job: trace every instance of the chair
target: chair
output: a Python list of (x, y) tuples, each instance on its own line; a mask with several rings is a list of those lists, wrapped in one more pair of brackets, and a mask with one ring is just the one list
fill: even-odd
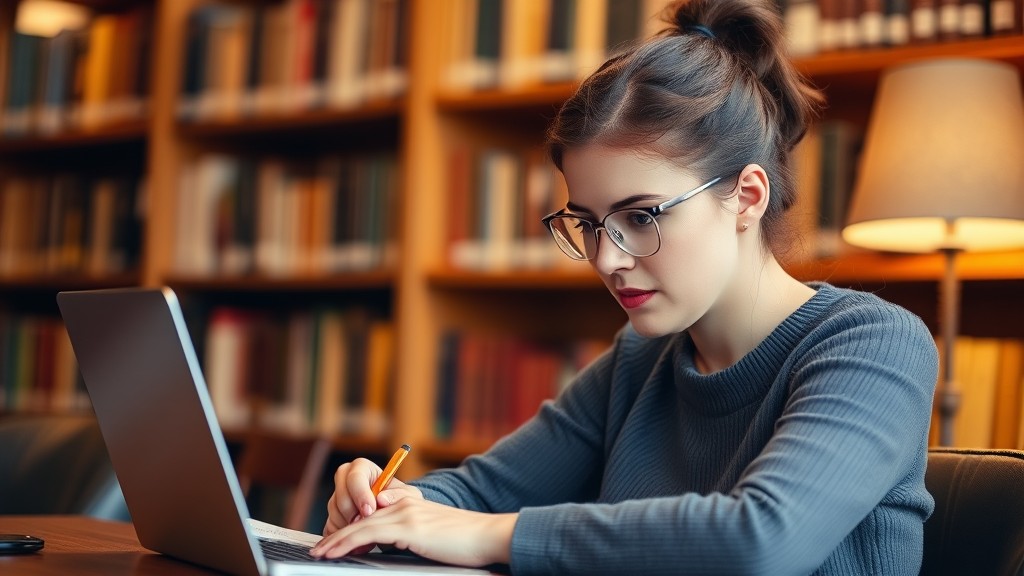
[(258, 430), (253, 430), (246, 435), (237, 466), (239, 482), (250, 506), (254, 503), (257, 491), (269, 490), (284, 493), (285, 499), (283, 518), (280, 522), (283, 527), (306, 531), (310, 512), (331, 448), (330, 442), (325, 438), (313, 436), (293, 436)]
[(1001, 576), (1024, 576), (1024, 451), (1009, 450), (934, 448), (929, 451), (925, 485), (936, 501), (935, 511), (925, 524), (923, 564), (921, 574), (930, 576), (971, 574)]
[(112, 520), (127, 520), (129, 516), (97, 423), (93, 415), (13, 414), (0, 417), (0, 514), (80, 514)]

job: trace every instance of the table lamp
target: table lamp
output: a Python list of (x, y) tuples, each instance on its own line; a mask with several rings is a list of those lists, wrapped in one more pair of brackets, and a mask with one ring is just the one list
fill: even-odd
[(866, 134), (855, 186), (842, 236), (848, 244), (875, 250), (912, 253), (941, 252), (946, 256), (938, 307), (944, 373), (938, 385), (939, 443), (950, 446), (953, 441), (953, 423), (961, 399), (954, 377), (954, 346), (958, 331), (960, 288), (956, 270), (956, 256), (963, 251), (995, 251), (1024, 246), (1024, 109), (1019, 72), (1014, 66), (994, 61), (953, 58), (908, 63), (883, 71)]

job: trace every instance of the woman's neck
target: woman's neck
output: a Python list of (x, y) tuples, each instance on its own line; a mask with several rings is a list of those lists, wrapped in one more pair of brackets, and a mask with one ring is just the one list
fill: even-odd
[(705, 315), (688, 330), (695, 347), (695, 364), (701, 373), (717, 372), (733, 365), (771, 334), (775, 328), (813, 296), (815, 290), (798, 281), (787, 273), (772, 255), (768, 254), (756, 265), (745, 269), (735, 280), (736, 289), (725, 293)]

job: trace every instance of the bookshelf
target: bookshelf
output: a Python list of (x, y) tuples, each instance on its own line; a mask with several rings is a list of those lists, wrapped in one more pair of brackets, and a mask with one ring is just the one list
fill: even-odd
[[(239, 116), (182, 116), (190, 19), (197, 8), (214, 4), (206, 0), (77, 0), (100, 13), (116, 13), (143, 5), (151, 9), (153, 26), (146, 111), (142, 117), (106, 125), (0, 139), (0, 174), (5, 176), (33, 168), (58, 166), (74, 173), (90, 166), (126, 163), (146, 176), (146, 207), (138, 265), (129, 270), (104, 274), (36, 274), (0, 277), (0, 311), (32, 310), (39, 315), (56, 315), (52, 295), (63, 289), (129, 285), (172, 286), (186, 304), (192, 333), (202, 347), (211, 312), (224, 306), (286, 315), (323, 308), (360, 306), (388, 318), (394, 327), (388, 432), (371, 436), (339, 432), (332, 437), (338, 453), (384, 459), (401, 442), (415, 446), (403, 469), (403, 477), (414, 477), (434, 467), (453, 463), (489, 445), (492, 438), (436, 439), (435, 406), (441, 387), (438, 364), (444, 335), (454, 331), (468, 336), (511, 336), (528, 343), (610, 338), (626, 318), (589, 269), (557, 261), (538, 267), (470, 270), (451, 265), (447, 234), (452, 221), (450, 164), (452, 151), (495, 149), (527, 154), (541, 146), (545, 126), (576, 84), (574, 78), (508, 85), (498, 83), (470, 89), (446, 83), (446, 68), (453, 55), (451, 13), (470, 4), (463, 0), (439, 8), (435, 0), (403, 0), (394, 4), (405, 10), (405, 86), (346, 106), (299, 106)], [(391, 154), (397, 167), (395, 197), (386, 207), (393, 216), (394, 259), (385, 265), (356, 270), (317, 270), (277, 274), (251, 269), (203, 274), (182, 270), (177, 262), (182, 174), (198, 159), (211, 155), (296, 160), (367, 152)], [(1024, 36), (1004, 36), (841, 51), (799, 57), (797, 66), (825, 89), (829, 103), (825, 119), (841, 119), (863, 128), (881, 69), (898, 62), (955, 55), (997, 59), (1024, 69)], [(940, 256), (888, 255), (844, 250), (831, 257), (788, 263), (795, 276), (875, 291), (919, 314), (934, 329), (937, 287), (943, 269)], [(1024, 250), (1005, 254), (969, 254), (958, 261), (964, 285), (963, 333), (976, 337), (1024, 338), (1018, 297), (1024, 287)], [(15, 5), (6, 2), (0, 12), (0, 78), (6, 79), (7, 47), (12, 33)], [(231, 0), (219, 4), (235, 9), (291, 5), (281, 1)], [(244, 438), (244, 430), (229, 430), (233, 438)]]

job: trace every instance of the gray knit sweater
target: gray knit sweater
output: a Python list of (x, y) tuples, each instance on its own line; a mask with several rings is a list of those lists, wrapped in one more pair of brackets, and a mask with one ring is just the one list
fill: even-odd
[(520, 512), (512, 539), (511, 566), (513, 574), (918, 574), (922, 556), (923, 523), (934, 507), (924, 484), (928, 432), (938, 356), (929, 331), (917, 317), (870, 294), (815, 283), (816, 294), (735, 365), (707, 376), (695, 370), (692, 340), (684, 333), (646, 340), (626, 326), (609, 351), (584, 371), (556, 400), (544, 404), (535, 417), (483, 455), (470, 457), (457, 469), (432, 472), (414, 483), (431, 500), (481, 512)]

